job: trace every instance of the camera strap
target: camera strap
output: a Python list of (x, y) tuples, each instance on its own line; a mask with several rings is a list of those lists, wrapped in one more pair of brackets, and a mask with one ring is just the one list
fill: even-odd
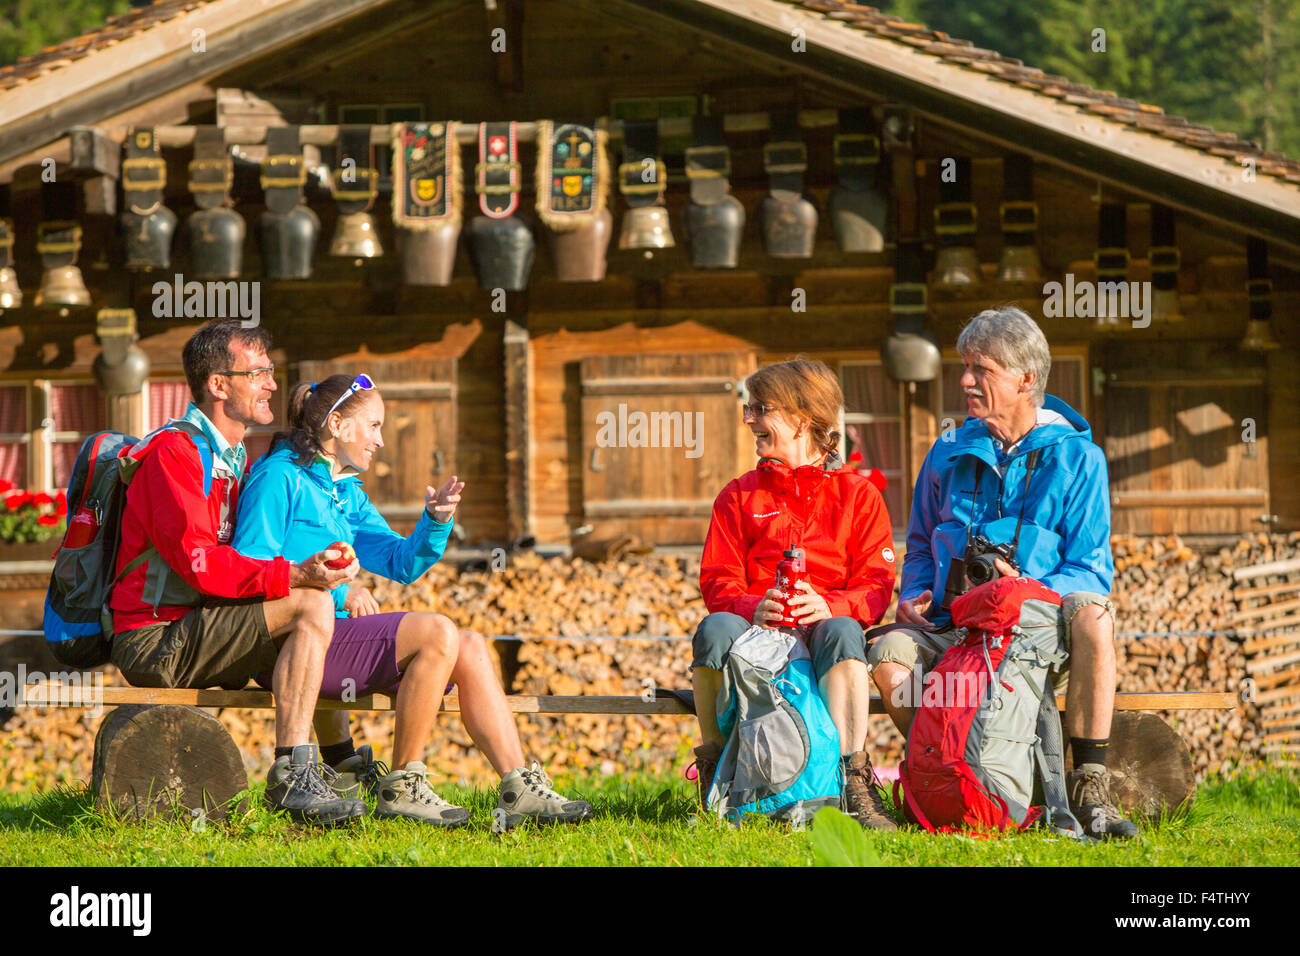
[[(1031, 476), (1039, 460), (1041, 449), (1036, 447), (1026, 455), (1026, 473), (1022, 498), (1022, 502), (1018, 516), (1017, 525), (1012, 541), (1012, 547), (1013, 553), (1018, 553), (1018, 543), (1023, 521), (1023, 515), (1027, 502)], [(972, 521), (974, 518), (974, 504), (978, 494), (979, 485), (987, 465), (982, 459), (977, 458), (975, 468), (975, 478), (971, 501)], [(969, 524), (966, 531), (969, 538)]]

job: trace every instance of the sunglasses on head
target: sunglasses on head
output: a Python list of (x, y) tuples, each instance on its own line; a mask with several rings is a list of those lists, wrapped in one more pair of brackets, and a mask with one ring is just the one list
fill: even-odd
[(375, 389), (375, 385), (367, 374), (358, 374), (346, 391), (335, 401), (333, 405), (327, 413), (324, 420), (328, 420), (329, 416), (342, 404), (349, 398), (358, 391)]

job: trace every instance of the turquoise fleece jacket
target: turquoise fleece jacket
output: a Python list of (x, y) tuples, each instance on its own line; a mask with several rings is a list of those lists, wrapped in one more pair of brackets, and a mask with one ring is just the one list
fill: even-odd
[[(366, 494), (359, 475), (352, 474), (333, 480), (329, 461), (319, 457), (307, 467), (295, 464), (296, 452), (285, 442), (260, 459), (240, 491), (233, 547), (245, 556), (268, 559), (280, 555), (295, 564), (341, 540), (353, 545), (362, 569), (404, 584), (414, 583), (443, 556), (453, 523), (435, 521), (424, 511), (411, 535), (405, 538), (393, 531)], [(341, 585), (332, 591), (337, 617), (348, 617), (343, 605), (350, 587)]]

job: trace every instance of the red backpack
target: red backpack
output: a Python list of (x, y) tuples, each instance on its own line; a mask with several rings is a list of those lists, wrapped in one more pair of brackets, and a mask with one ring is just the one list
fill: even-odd
[[(1080, 836), (1083, 830), (1070, 812), (1066, 795), (1061, 726), (1048, 671), (1068, 658), (1059, 595), (1032, 578), (1004, 576), (974, 588), (954, 601), (951, 612), (960, 638), (925, 677), (920, 701), (909, 731), (906, 754), (894, 792), (907, 817), (932, 832), (954, 832), (965, 827), (987, 832), (1025, 829), (1042, 816), (1059, 833)], [(1032, 806), (1036, 767), (1047, 806)]]

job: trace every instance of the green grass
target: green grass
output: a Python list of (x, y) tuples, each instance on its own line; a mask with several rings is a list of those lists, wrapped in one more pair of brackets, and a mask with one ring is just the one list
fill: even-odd
[(523, 827), (506, 834), (491, 833), (490, 816), (496, 797), (489, 791), (439, 785), (442, 795), (473, 810), (472, 824), (457, 832), (439, 832), (415, 822), (365, 819), (346, 829), (320, 831), (299, 827), (263, 809), (258, 785), (246, 810), (221, 823), (159, 818), (143, 823), (123, 821), (96, 810), (86, 791), (63, 788), (41, 794), (0, 795), (0, 862), (8, 865), (131, 866), (272, 865), (281, 866), (366, 865), (658, 865), (673, 866), (814, 865), (820, 862), (878, 862), (888, 866), (979, 865), (1018, 866), (1227, 866), (1292, 865), (1300, 852), (1300, 775), (1294, 770), (1269, 768), (1212, 780), (1201, 789), (1190, 813), (1175, 821), (1145, 827), (1137, 844), (1078, 845), (1037, 831), (998, 840), (928, 835), (915, 829), (880, 835), (827, 823), (802, 832), (758, 818), (738, 829), (695, 814), (694, 791), (684, 780), (644, 775), (606, 779), (561, 777), (556, 788), (591, 800), (598, 816), (582, 826)]

